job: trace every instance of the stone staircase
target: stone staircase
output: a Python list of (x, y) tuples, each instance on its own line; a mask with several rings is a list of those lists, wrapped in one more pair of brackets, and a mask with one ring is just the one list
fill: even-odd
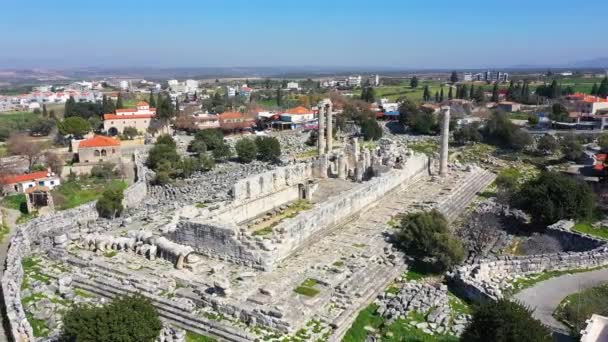
[(140, 294), (148, 298), (158, 311), (160, 317), (175, 326), (198, 334), (209, 336), (225, 341), (231, 341), (240, 342), (253, 341), (257, 338), (249, 333), (221, 322), (212, 320), (189, 313), (182, 303), (161, 297), (145, 291), (144, 286), (124, 286), (119, 278), (102, 275), (103, 271), (101, 273), (97, 273), (98, 277), (92, 278), (85, 276), (75, 276), (73, 279), (73, 285), (78, 288), (82, 289), (103, 297), (110, 298), (123, 295)]
[(489, 184), (493, 182), (496, 177), (494, 173), (484, 169), (474, 169), (457, 187), (457, 188), (451, 191), (450, 194), (437, 203), (436, 207), (450, 222), (456, 219), (461, 214), (471, 201), (477, 194), (479, 192), (486, 188)]

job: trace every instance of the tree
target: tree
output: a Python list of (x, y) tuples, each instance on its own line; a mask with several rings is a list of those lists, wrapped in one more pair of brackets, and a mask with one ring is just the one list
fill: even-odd
[(597, 143), (601, 147), (602, 151), (607, 151), (608, 149), (608, 133), (603, 133), (599, 135)]
[(64, 164), (64, 160), (57, 154), (52, 152), (46, 152), (44, 155), (47, 166), (51, 169), (52, 172), (60, 176), (63, 169)]
[(436, 91), (435, 94), (435, 102), (438, 102), (436, 103), (440, 102), (440, 98), (439, 91)]
[(430, 90), (428, 85), (425, 85), (423, 93), (423, 99), (426, 103), (427, 102), (431, 100), (431, 95)]
[(23, 134), (16, 134), (11, 136), (8, 140), (6, 145), (7, 149), (10, 154), (24, 157), (28, 162), (28, 171), (32, 171), (33, 167), (38, 161), (42, 155), (44, 147), (42, 143), (37, 142), (33, 141), (29, 141), (27, 135)]
[(116, 109), (123, 109), (124, 107), (123, 102), (122, 93), (118, 93), (116, 105)]
[(600, 85), (597, 90), (597, 96), (604, 98), (608, 97), (608, 77), (606, 77), (601, 81)]
[(478, 86), (480, 87), (475, 88), (475, 92), (472, 98), (478, 103), (483, 103), (485, 100), (485, 96), (484, 91), (482, 86)]
[(204, 141), (195, 139), (196, 140), (191, 141), (187, 149), (188, 151), (198, 155), (204, 154), (207, 150), (207, 147)]
[(437, 119), (434, 114), (421, 111), (416, 104), (408, 99), (404, 99), (399, 106), (399, 122), (404, 125), (406, 125), (413, 131), (420, 134), (431, 134), (437, 127)]
[(530, 214), (533, 222), (545, 226), (556, 222), (563, 219), (573, 219), (575, 220), (589, 218), (592, 214), (596, 206), (595, 197), (590, 187), (584, 182), (556, 172), (542, 172), (540, 176), (523, 184), (521, 189), (517, 195), (518, 203), (516, 203), (520, 208)]
[(147, 163), (146, 161), (148, 167), (153, 170), (156, 171), (160, 170), (163, 166), (167, 166), (169, 169), (173, 169), (175, 165), (177, 165), (180, 160), (180, 156), (177, 152), (175, 143), (172, 138), (168, 135), (160, 135), (154, 145), (150, 150), (148, 156)]
[(102, 110), (104, 114), (109, 113), (114, 113), (116, 108), (113, 101), (105, 95), (103, 95), (102, 104)]
[(45, 119), (46, 117), (47, 119), (48, 115), (46, 104), (43, 104), (42, 111), (42, 115)]
[(505, 113), (501, 111), (495, 111), (491, 116), (482, 130), (482, 135), (485, 141), (491, 144), (507, 148), (512, 148), (518, 150), (523, 149), (532, 143), (532, 139), (529, 133), (523, 131), (513, 124)]
[(442, 86), (440, 90), (440, 95), (439, 102), (443, 102), (444, 100), (444, 91)]
[(433, 259), (433, 263), (437, 270), (444, 271), (461, 262), (464, 257), (464, 250), (462, 244), (451, 235), (446, 218), (438, 210), (433, 210), (429, 212), (420, 212), (408, 214), (401, 219), (399, 230), (396, 235), (396, 239), (399, 243), (405, 253), (419, 260), (429, 258)]
[(361, 100), (362, 100), (369, 103), (373, 103), (375, 100), (375, 92), (372, 86), (365, 86), (362, 90), (361, 96)]
[(448, 99), (451, 100), (453, 99), (453, 87), (450, 86), (449, 88), (448, 95)]
[(204, 129), (195, 133), (195, 140), (200, 140), (205, 143), (208, 150), (213, 150), (224, 143), (224, 135), (220, 129)]
[(376, 120), (371, 118), (369, 119), (364, 121), (361, 126), (361, 132), (363, 135), (365, 141), (376, 140), (380, 139), (381, 138), (383, 134), (383, 130), (382, 129)]
[(139, 134), (138, 130), (134, 127), (130, 126), (126, 127), (125, 127), (123, 131), (123, 136), (124, 136), (129, 140), (131, 140), (138, 136)]
[(419, 81), (417, 77), (415, 76), (413, 76), (410, 81), (410, 87), (414, 89), (418, 87)]
[(473, 312), (472, 319), (462, 335), (460, 340), (470, 342), (484, 342), (488, 341), (499, 342), (549, 342), (553, 341), (551, 331), (540, 322), (532, 317), (532, 310), (508, 299), (499, 299), (497, 302), (491, 301), (475, 307)]
[(90, 123), (86, 120), (80, 117), (68, 117), (58, 124), (59, 132), (63, 135), (69, 135), (73, 136), (77, 139), (80, 139), (89, 132), (91, 131), (91, 127)]
[(456, 71), (454, 71), (451, 73), (450, 80), (453, 84), (454, 83), (458, 82), (458, 75)]
[(590, 92), (590, 95), (597, 95), (598, 91), (598, 87), (597, 83), (594, 83)]
[(493, 87), (491, 101), (494, 102), (498, 102), (499, 100), (499, 93), (498, 82), (495, 82)]
[(281, 154), (281, 147), (279, 141), (274, 137), (260, 136), (255, 138), (255, 143), (257, 147), (258, 157), (259, 160), (269, 162), (277, 162)]
[(464, 83), (461, 87), (461, 96), (459, 98), (465, 99), (469, 99), (470, 98), (469, 93), (468, 86), (465, 84)]
[(155, 95), (154, 97), (154, 92), (151, 91), (150, 93), (149, 100), (149, 105), (151, 108), (155, 108), (157, 106), (156, 104)]
[(582, 157), (584, 150), (583, 146), (581, 144), (573, 134), (568, 135), (564, 136), (560, 144), (562, 153), (563, 153), (565, 159), (572, 161), (577, 161)]
[(30, 128), (30, 135), (35, 136), (48, 136), (56, 124), (55, 120), (48, 118), (39, 118), (32, 122)]
[(537, 146), (538, 151), (544, 154), (549, 154), (553, 153), (557, 150), (559, 149), (559, 144), (557, 140), (552, 136), (548, 134), (546, 134), (538, 141)]
[(76, 305), (63, 316), (63, 326), (59, 342), (81, 341), (102, 342), (153, 342), (158, 336), (162, 328), (162, 324), (154, 307), (149, 300), (139, 295), (133, 296), (116, 298), (104, 306)]
[(277, 88), (276, 95), (276, 103), (278, 107), (281, 107), (283, 105), (282, 96), (282, 92), (281, 88)]
[(212, 153), (215, 159), (219, 161), (229, 159), (232, 155), (232, 151), (229, 145), (225, 143), (222, 142), (222, 143), (214, 148)]
[(566, 107), (562, 104), (558, 103), (556, 103), (552, 105), (552, 109), (550, 115), (549, 113), (549, 117), (552, 121), (563, 122), (569, 122), (570, 120), (569, 116), (569, 112)]
[(248, 138), (243, 138), (238, 141), (235, 145), (235, 149), (239, 160), (243, 163), (250, 163), (256, 158), (257, 154), (257, 147), (256, 143), (252, 140)]
[(474, 99), (475, 97), (475, 88), (474, 84), (471, 84), (468, 97), (470, 99)]
[(118, 186), (112, 186), (103, 192), (96, 204), (96, 208), (99, 216), (104, 218), (113, 219), (120, 216), (124, 208), (122, 202), (124, 198), (123, 189)]
[(460, 128), (455, 131), (453, 136), (456, 143), (460, 145), (464, 145), (470, 142), (480, 142), (482, 139), (481, 133), (479, 131), (479, 123), (470, 123)]

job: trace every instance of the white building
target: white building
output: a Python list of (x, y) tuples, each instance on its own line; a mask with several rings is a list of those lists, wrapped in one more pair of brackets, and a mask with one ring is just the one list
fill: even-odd
[(380, 77), (377, 73), (375, 76), (375, 80), (374, 84), (376, 87), (380, 85)]
[(349, 76), (347, 80), (347, 84), (350, 86), (355, 87), (360, 87), (362, 83), (362, 78), (359, 74), (358, 76)]
[(469, 72), (465, 72), (463, 76), (463, 81), (465, 82), (469, 82), (473, 81), (473, 74)]
[(235, 87), (227, 86), (225, 87), (225, 91), (228, 97), (232, 97), (236, 96), (237, 90)]
[(586, 321), (587, 325), (583, 331), (581, 331), (581, 342), (599, 342), (608, 341), (608, 318), (597, 314), (593, 314), (590, 319)]
[(23, 193), (29, 188), (37, 186), (42, 186), (47, 187), (51, 190), (60, 184), (60, 178), (49, 170), (47, 171), (42, 171), (19, 175), (13, 175), (0, 178), (0, 184), (4, 193), (17, 192)]
[(287, 85), (286, 89), (293, 90), (298, 90), (300, 89), (299, 84), (298, 82), (288, 82)]
[(119, 85), (120, 89), (125, 90), (129, 89), (129, 82), (125, 80), (121, 80), (119, 83)]

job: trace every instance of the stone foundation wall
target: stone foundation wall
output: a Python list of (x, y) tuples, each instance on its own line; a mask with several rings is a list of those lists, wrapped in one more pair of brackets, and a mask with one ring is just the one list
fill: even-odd
[(231, 192), (232, 196), (235, 201), (241, 201), (253, 199), (271, 194), (284, 188), (296, 185), (299, 183), (303, 183), (312, 178), (312, 165), (306, 162), (304, 163), (297, 163), (282, 167), (253, 176), (247, 178), (239, 181), (234, 185)]
[[(549, 226), (546, 234), (557, 237), (562, 243), (571, 244), (572, 250), (577, 250), (581, 252), (567, 252), (516, 257), (512, 256), (504, 256), (494, 260), (483, 260), (473, 264), (459, 267), (450, 274), (451, 280), (457, 291), (471, 300), (479, 301), (494, 300), (504, 296), (503, 291), (510, 288), (510, 283), (520, 277), (531, 274), (552, 271), (583, 269), (608, 266), (608, 246), (605, 241), (588, 235)], [(594, 248), (590, 250), (582, 251), (586, 248)]]
[[(2, 279), (2, 286), (8, 321), (11, 330), (9, 334), (16, 342), (35, 340), (32, 329), (25, 315), (21, 302), (21, 285), (24, 273), (22, 266), (22, 260), (28, 257), (32, 251), (36, 249), (49, 250), (53, 245), (53, 237), (75, 231), (80, 227), (90, 224), (99, 217), (95, 207), (96, 202), (91, 202), (75, 208), (36, 218), (26, 224), (18, 226), (10, 241), (10, 245), (7, 252), (5, 268)], [(125, 190), (125, 205), (134, 206), (145, 197), (147, 187), (145, 174), (146, 170), (141, 156), (135, 154), (136, 170), (137, 177), (134, 184)]]
[(241, 204), (232, 205), (228, 206), (218, 214), (212, 213), (211, 218), (213, 221), (228, 222), (239, 224), (243, 222), (257, 217), (272, 209), (273, 209), (287, 203), (295, 201), (299, 198), (299, 190), (297, 184), (280, 190)]

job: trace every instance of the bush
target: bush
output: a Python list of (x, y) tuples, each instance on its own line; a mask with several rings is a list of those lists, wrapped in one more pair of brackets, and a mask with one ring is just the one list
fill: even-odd
[(221, 144), (216, 146), (213, 150), (213, 155), (216, 160), (224, 160), (230, 158), (232, 155), (232, 151), (229, 145), (222, 142)]
[(158, 137), (155, 143), (155, 145), (165, 145), (170, 146), (174, 148), (176, 148), (176, 144), (174, 140), (171, 136), (167, 134), (163, 134)]
[(100, 179), (110, 179), (114, 175), (114, 171), (115, 164), (105, 163), (93, 166), (90, 172), (91, 177), (94, 177)]
[(403, 217), (400, 223), (399, 231), (396, 235), (397, 240), (403, 249), (405, 253), (419, 260), (427, 258), (433, 259), (434, 265), (438, 271), (444, 271), (456, 264), (460, 263), (464, 257), (464, 250), (462, 244), (451, 235), (446, 218), (438, 210), (433, 210), (429, 212), (412, 213)]
[(255, 139), (255, 143), (257, 148), (258, 157), (257, 158), (262, 161), (271, 162), (276, 162), (281, 155), (281, 149), (279, 141), (273, 137), (266, 137), (262, 136)]
[(565, 159), (572, 161), (578, 161), (583, 155), (584, 148), (581, 144), (573, 134), (570, 134), (565, 136), (562, 140), (560, 144), (562, 153), (563, 153)]
[(224, 144), (224, 136), (221, 130), (217, 129), (203, 129), (205, 130), (198, 131), (195, 135), (195, 139), (202, 141), (205, 143), (208, 150), (213, 150), (220, 147)]
[(513, 124), (505, 113), (500, 111), (498, 111), (493, 113), (491, 117), (484, 127), (482, 133), (484, 140), (491, 144), (506, 148), (511, 148), (517, 150), (521, 150), (532, 143), (532, 138), (527, 132), (523, 131)]
[(453, 135), (455, 142), (460, 145), (464, 145), (470, 142), (480, 142), (482, 139), (481, 133), (479, 131), (479, 123), (470, 123), (456, 130)]
[(64, 315), (62, 332), (59, 341), (64, 342), (78, 341), (121, 342), (153, 342), (158, 336), (162, 327), (162, 324), (154, 307), (146, 298), (139, 296), (114, 298), (109, 304), (101, 307), (86, 305), (79, 305), (74, 307)]
[(518, 201), (517, 205), (523, 210), (529, 213), (532, 217), (533, 222), (543, 225), (552, 224), (562, 219), (580, 219), (589, 218), (592, 214), (596, 206), (595, 197), (590, 187), (584, 182), (556, 172), (542, 172), (539, 177), (523, 184), (521, 189), (517, 195)]
[(124, 208), (123, 207), (122, 202), (124, 198), (123, 189), (118, 187), (112, 187), (104, 191), (102, 195), (96, 204), (96, 208), (100, 217), (111, 219), (115, 218), (120, 216)]
[(559, 147), (559, 144), (557, 140), (552, 136), (548, 134), (546, 134), (540, 139), (539, 140), (537, 144), (537, 150), (542, 153), (546, 154), (550, 154), (555, 152)]
[(376, 140), (380, 139), (381, 138), (383, 134), (383, 130), (375, 119), (366, 119), (361, 125), (361, 132), (363, 135), (365, 141)]
[(138, 136), (139, 134), (138, 130), (134, 127), (132, 127), (128, 126), (130, 127), (125, 127), (123, 131), (123, 136), (129, 140), (131, 140)]
[(532, 311), (522, 305), (507, 299), (501, 299), (495, 302), (491, 301), (474, 308), (472, 320), (465, 330), (461, 338), (462, 341), (473, 342), (485, 342), (489, 341), (496, 342), (549, 342), (553, 341), (550, 330), (545, 327), (537, 320), (532, 317)]
[(215, 160), (207, 155), (205, 154), (204, 154), (199, 157), (201, 167), (201, 171), (208, 171), (212, 170), (215, 166)]
[(53, 128), (54, 128), (56, 124), (55, 120), (51, 119), (41, 118), (33, 122), (30, 128), (30, 134), (34, 136), (48, 136)]
[(187, 148), (189, 152), (199, 155), (206, 152), (207, 151), (207, 147), (204, 141), (194, 139), (196, 140), (191, 141)]
[(174, 166), (178, 164), (180, 160), (180, 156), (177, 152), (175, 145), (175, 143), (171, 144), (159, 143), (161, 141), (159, 137), (159, 139), (155, 145), (150, 149), (147, 161), (147, 164), (152, 170), (157, 171), (162, 161), (170, 163), (168, 169), (174, 169)]
[(257, 148), (256, 143), (252, 140), (247, 138), (243, 138), (236, 143), (235, 148), (237, 155), (239, 159), (242, 163), (250, 163), (256, 158), (257, 154)]
[(608, 150), (608, 133), (603, 133), (601, 134), (600, 134), (597, 140), (598, 145), (601, 147), (602, 151), (604, 151)]

